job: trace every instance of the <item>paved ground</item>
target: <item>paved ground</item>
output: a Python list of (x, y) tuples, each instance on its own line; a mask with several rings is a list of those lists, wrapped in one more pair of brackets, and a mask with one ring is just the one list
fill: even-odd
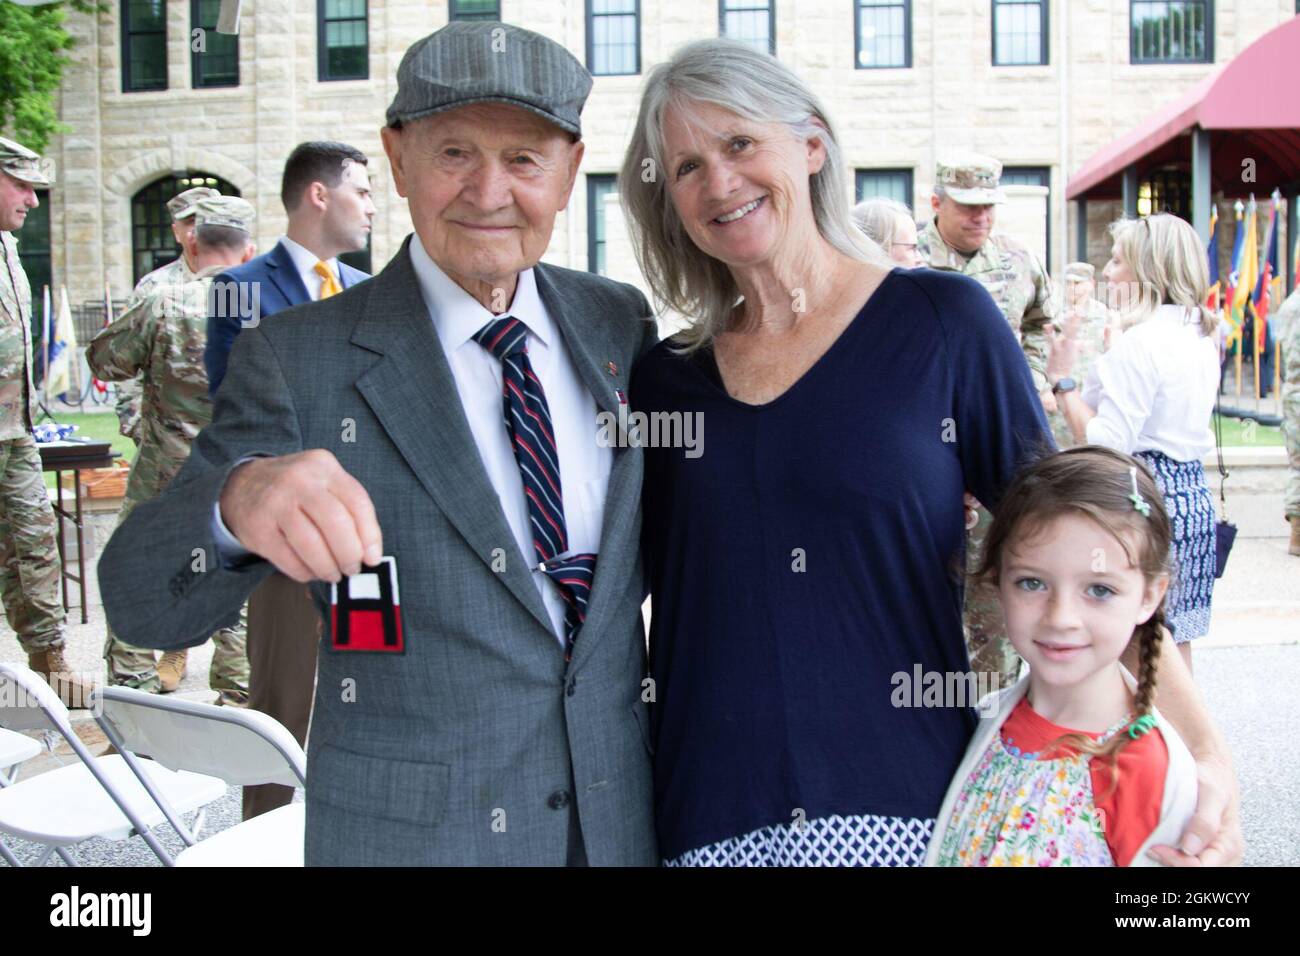
[[(1253, 865), (1300, 865), (1300, 749), (1293, 741), (1300, 723), (1300, 623), (1300, 559), (1287, 554), (1278, 476), (1244, 467), (1228, 482), (1228, 510), (1241, 531), (1225, 576), (1216, 588), (1211, 634), (1197, 644), (1194, 656), (1196, 680), (1233, 751), (1243, 795), (1243, 825), (1247, 842), (1246, 863)], [(89, 623), (82, 625), (76, 608), (69, 614), (69, 660), (76, 669), (101, 670), (104, 620), (93, 569), (90, 574)], [(83, 863), (102, 865), (158, 865), (155, 857), (139, 837), (117, 844), (95, 840), (76, 851)], [(209, 701), (216, 696), (206, 689), (211, 645), (190, 651), (189, 673), (178, 693)], [(220, 829), (238, 820), (239, 794), (233, 789), (210, 808), (208, 830)], [(0, 623), (0, 660), (26, 662), (10, 629)], [(94, 753), (106, 745), (94, 725), (83, 720), (77, 726)], [(32, 760), (25, 771), (28, 775), (57, 765), (57, 754)], [(25, 861), (33, 859), (33, 847), (10, 841), (11, 848)], [(181, 841), (161, 826), (158, 837), (176, 851)], [(111, 517), (101, 522), (104, 535), (112, 528)]]

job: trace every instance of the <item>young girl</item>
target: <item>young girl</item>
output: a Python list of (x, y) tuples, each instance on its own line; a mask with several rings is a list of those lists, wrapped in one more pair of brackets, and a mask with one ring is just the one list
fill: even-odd
[[(1131, 456), (1097, 446), (1082, 446), (1045, 458), (1022, 473), (1009, 488), (991, 526), (977, 581), (997, 588), (1010, 641), (1029, 666), (1028, 675), (994, 701), (993, 715), (982, 719), (941, 807), (926, 864), (953, 866), (1104, 866), (1157, 865), (1146, 853), (1154, 845), (1176, 845), (1196, 806), (1196, 770), (1187, 746), (1153, 706), (1163, 621), (1171, 530), (1160, 493), (1146, 468)], [(1136, 682), (1119, 660), (1132, 641), (1139, 663)]]

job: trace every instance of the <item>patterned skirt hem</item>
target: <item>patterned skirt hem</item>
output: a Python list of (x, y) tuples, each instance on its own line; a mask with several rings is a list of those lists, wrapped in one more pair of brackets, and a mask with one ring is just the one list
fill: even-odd
[(835, 815), (759, 828), (743, 835), (687, 851), (662, 863), (668, 867), (787, 867), (921, 866), (934, 828), (934, 819), (894, 817), (867, 814), (844, 816)]

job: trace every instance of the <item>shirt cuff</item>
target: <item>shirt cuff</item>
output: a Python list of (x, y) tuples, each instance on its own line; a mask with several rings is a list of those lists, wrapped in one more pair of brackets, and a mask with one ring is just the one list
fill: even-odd
[[(257, 556), (242, 545), (224, 523), (220, 513), (220, 501), (214, 502), (211, 528), (219, 558), (228, 569)], [(231, 470), (258, 457), (254, 455), (240, 458)]]

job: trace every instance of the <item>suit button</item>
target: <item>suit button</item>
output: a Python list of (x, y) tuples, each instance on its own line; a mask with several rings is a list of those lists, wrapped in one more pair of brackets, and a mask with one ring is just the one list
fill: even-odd
[(565, 694), (570, 697), (574, 696), (576, 691), (576, 678), (571, 677), (567, 683)]
[(570, 800), (570, 796), (568, 792), (563, 790), (559, 790), (550, 795), (547, 802), (550, 808), (556, 810), (560, 810), (567, 807)]

